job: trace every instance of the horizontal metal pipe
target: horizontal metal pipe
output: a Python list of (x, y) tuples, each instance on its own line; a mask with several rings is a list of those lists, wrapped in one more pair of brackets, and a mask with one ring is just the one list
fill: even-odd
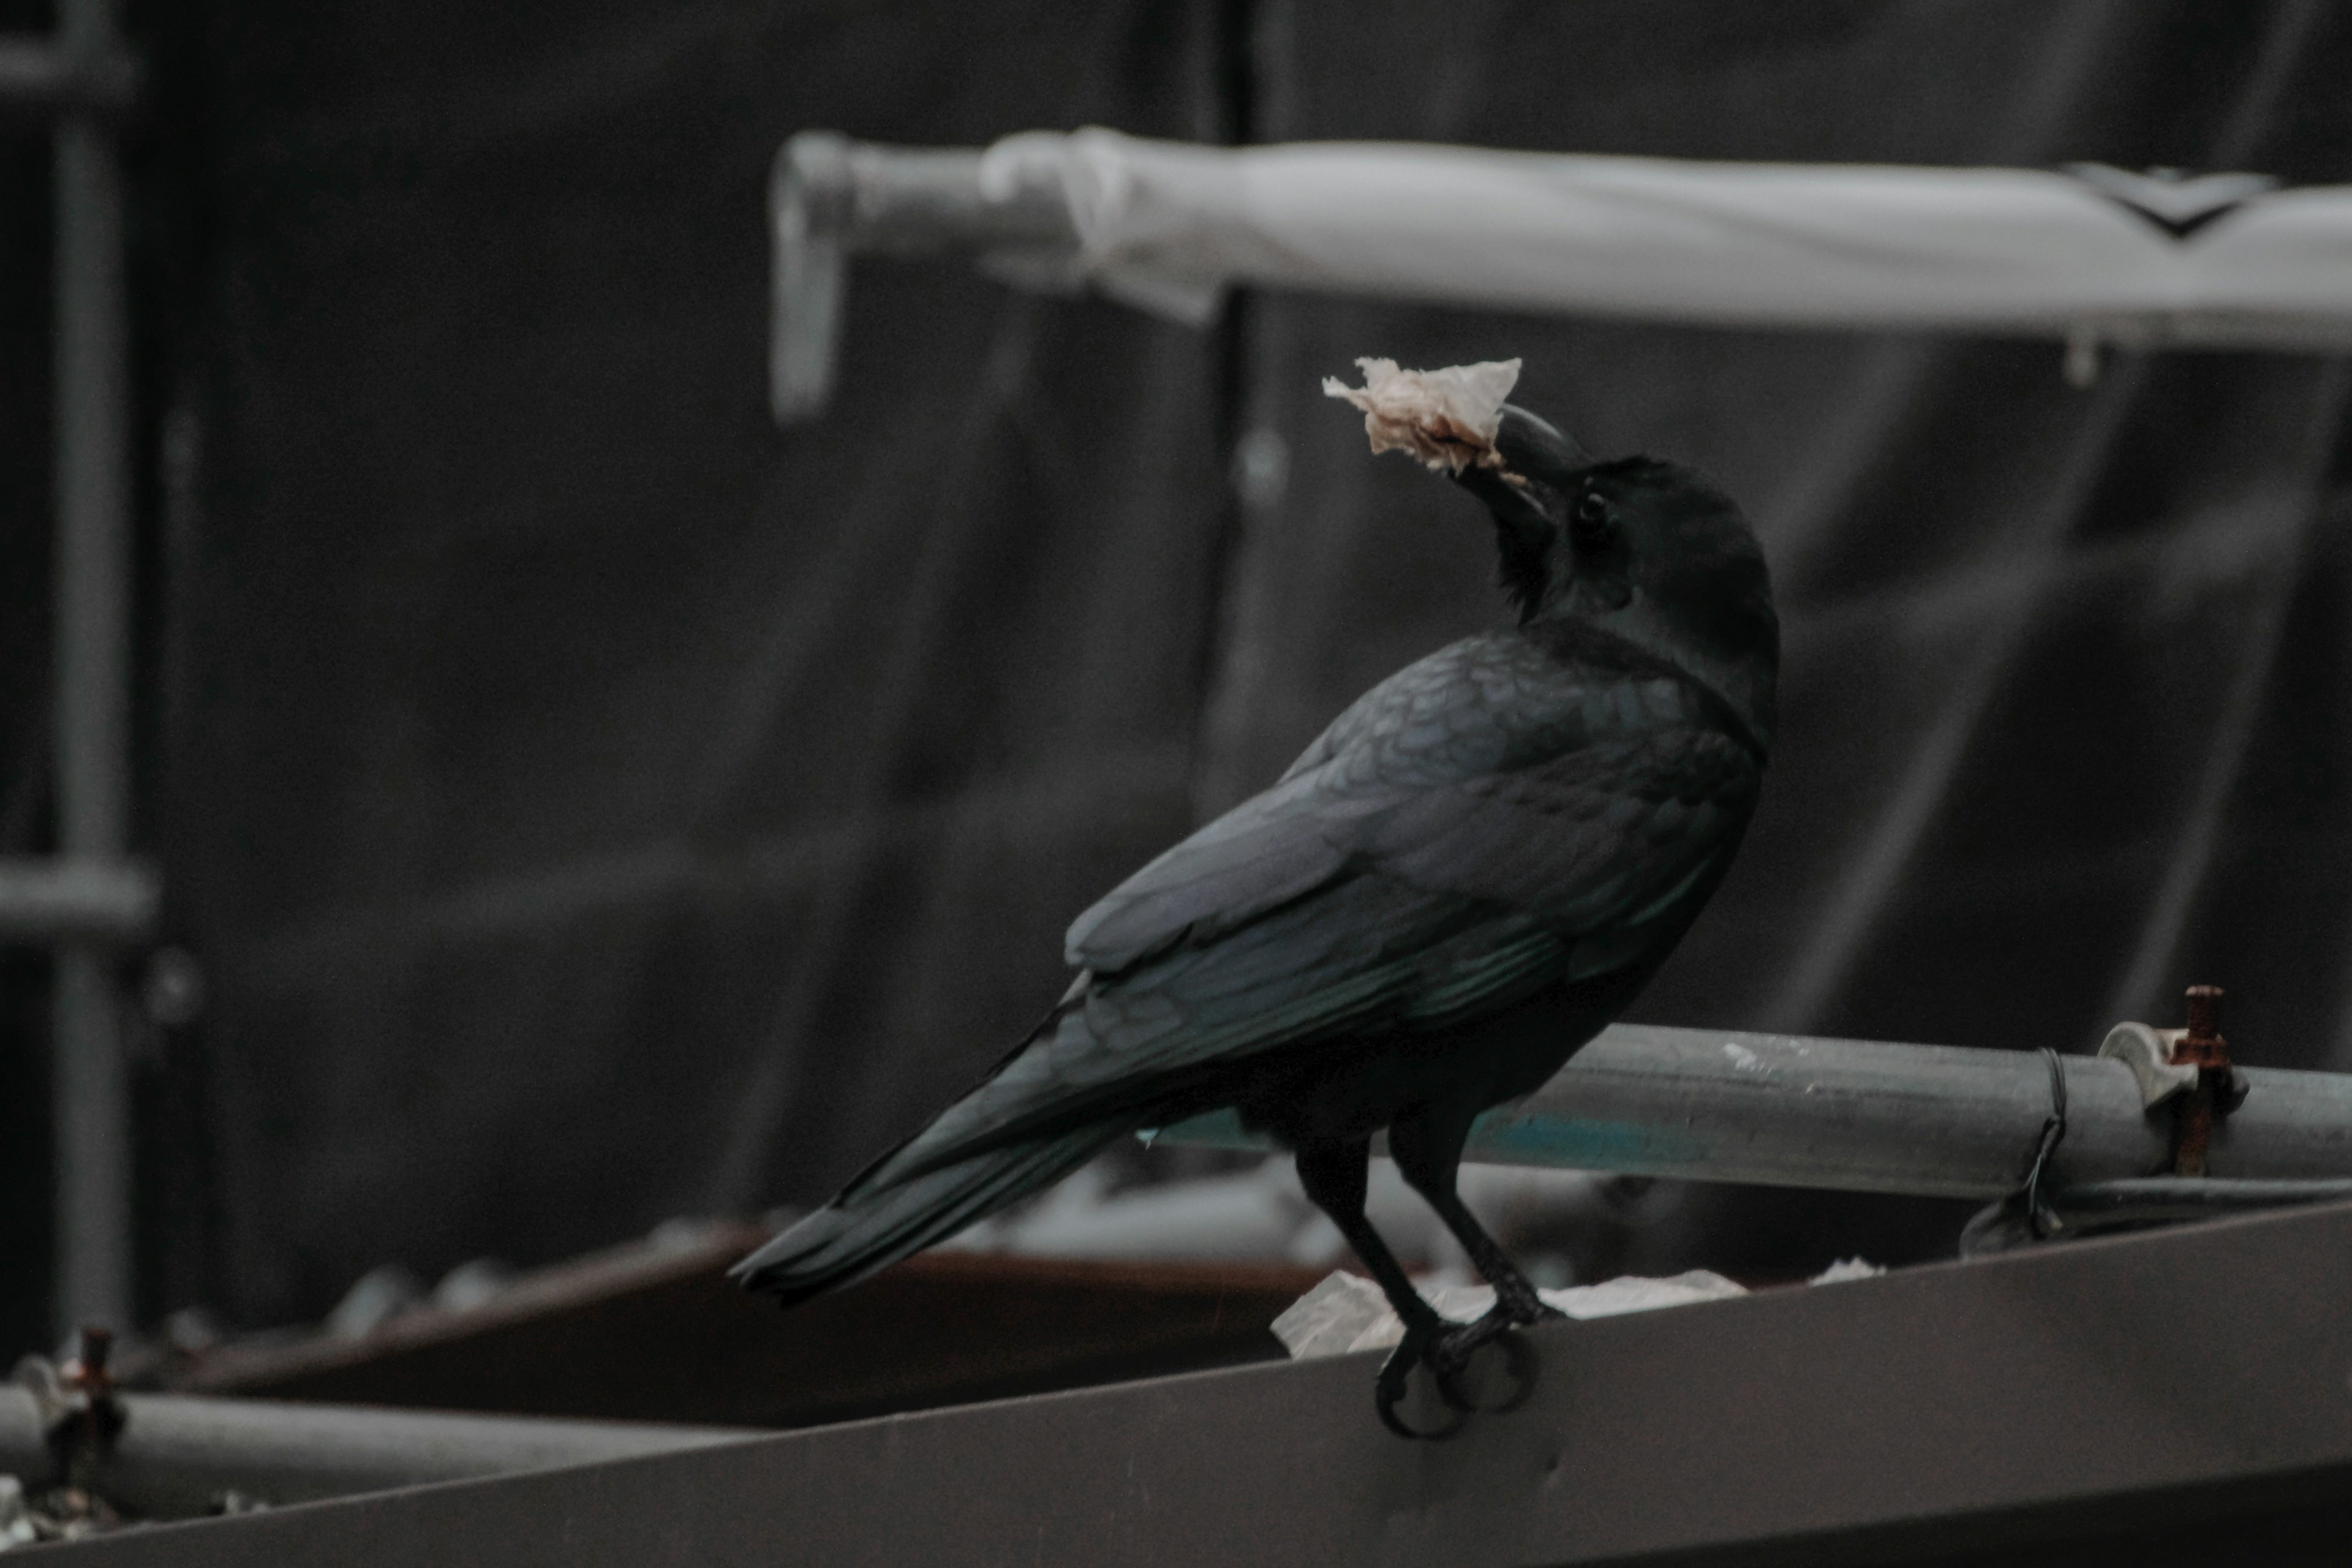
[[(1622, 1025), (1604, 1030), (1535, 1095), (1488, 1112), (1474, 1128), (1465, 1157), (1483, 1163), (1569, 1167), (1720, 1182), (1983, 1199), (2012, 1193), (2025, 1177), (2053, 1101), (2048, 1068), (2039, 1053)], [(2296, 1179), (2352, 1176), (2352, 1075), (2239, 1068), (2251, 1090), (2242, 1105), (2215, 1127), (2207, 1170), (2215, 1178)], [(2050, 1173), (2058, 1184), (2151, 1175), (2170, 1167), (2170, 1110), (2144, 1108), (2137, 1079), (2121, 1060), (2072, 1055), (2061, 1058), (2068, 1097), (2067, 1131)], [(1157, 1131), (1154, 1142), (1245, 1149), (1273, 1147), (1224, 1111)]]
[(75, 858), (0, 859), (0, 942), (138, 942), (152, 933), (160, 905), (160, 885), (152, 868), (139, 861)]
[[(158, 1394), (121, 1396), (128, 1419), (97, 1477), (97, 1488), (112, 1501), (148, 1517), (179, 1517), (206, 1511), (225, 1490), (275, 1504), (344, 1496), (395, 1487), (562, 1467), (730, 1443), (763, 1435), (746, 1429), (498, 1416)], [(0, 1473), (16, 1474), (30, 1489), (51, 1482), (53, 1463), (36, 1400), (24, 1387), (0, 1384)]]
[(69, 51), (44, 38), (0, 38), (0, 111), (46, 115), (78, 110), (121, 112), (133, 106), (141, 89), (141, 69), (135, 58), (120, 51)]

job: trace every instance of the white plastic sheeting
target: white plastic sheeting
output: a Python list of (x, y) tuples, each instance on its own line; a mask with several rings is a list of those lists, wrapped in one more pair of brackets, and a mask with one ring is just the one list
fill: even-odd
[[(1377, 1283), (1360, 1275), (1336, 1270), (1284, 1311), (1270, 1327), (1294, 1359), (1308, 1359), (1390, 1347), (1402, 1340), (1402, 1325)], [(1541, 1300), (1572, 1319), (1581, 1321), (1735, 1298), (1749, 1293), (1744, 1285), (1711, 1270), (1695, 1269), (1666, 1278), (1622, 1276), (1592, 1284), (1538, 1290)], [(1441, 1315), (1455, 1321), (1470, 1321), (1485, 1314), (1495, 1304), (1496, 1291), (1489, 1285), (1423, 1285), (1421, 1293)], [(1876, 1277), (1886, 1270), (1860, 1258), (1838, 1260), (1808, 1282), (1817, 1286)]]
[[(1376, 1283), (1360, 1275), (1334, 1271), (1276, 1319), (1270, 1328), (1295, 1360), (1386, 1348), (1402, 1342), (1403, 1325)], [(1709, 1270), (1692, 1270), (1666, 1279), (1622, 1277), (1596, 1284), (1538, 1291), (1544, 1302), (1573, 1319), (1583, 1320), (1743, 1296), (1748, 1292), (1735, 1281)], [(1462, 1285), (1423, 1290), (1438, 1313), (1458, 1322), (1475, 1320), (1494, 1306), (1495, 1292), (1492, 1287)]]
[(1333, 142), (1223, 149), (1136, 139), (1103, 130), (1024, 133), (998, 142), (981, 160), (982, 197), (999, 202), (1058, 183), (1079, 243), (1064, 276), (1163, 314), (1204, 321), (1228, 285), (1255, 284), (1487, 307), (1741, 326), (1927, 329), (2059, 336), (2107, 342), (2319, 349), (2352, 348), (2352, 185), (2277, 190), (2258, 175), (2137, 175), (2119, 171), (1775, 164), (1512, 153), (1433, 145)]

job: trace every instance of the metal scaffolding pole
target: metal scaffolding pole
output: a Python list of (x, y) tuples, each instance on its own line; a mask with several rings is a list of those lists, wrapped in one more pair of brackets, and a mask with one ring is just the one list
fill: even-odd
[[(129, 384), (122, 181), (114, 127), (100, 108), (86, 102), (64, 107), (56, 124), (56, 439), (55, 716), (58, 851), (64, 860), (113, 868), (129, 850), (130, 510)], [(53, 1084), (58, 1191), (56, 1307), (60, 1325), (131, 1321), (129, 1098), (121, 1005), (110, 949), (85, 936), (58, 942), (53, 998)], [(58, 46), (67, 59), (104, 60), (120, 53), (112, 0), (60, 0)]]
[(136, 862), (0, 858), (0, 942), (52, 944), (62, 942), (124, 942), (142, 940), (153, 928), (160, 900), (160, 885), (152, 868)]
[[(115, 1405), (124, 1419), (118, 1436), (103, 1445), (93, 1479), (110, 1500), (152, 1518), (201, 1516), (217, 1496), (233, 1489), (277, 1505), (418, 1485), (724, 1446), (763, 1435), (754, 1429), (394, 1410), (302, 1403), (131, 1394)], [(59, 1416), (35, 1388), (0, 1384), (0, 1470), (37, 1486), (58, 1476)]]
[[(2179, 1107), (2196, 1085), (2198, 1068), (2163, 1065), (2158, 1056), (2178, 1035), (2128, 1023), (2114, 1029), (2097, 1057), (2065, 1056), (2053, 1066), (2033, 1052), (1625, 1025), (1605, 1028), (1539, 1090), (1481, 1116), (1470, 1134), (1465, 1157), (1474, 1162), (1591, 1169), (1671, 1178), (1947, 1197), (1997, 1199), (2017, 1190), (2031, 1169), (2050, 1118), (2063, 1105), (2067, 1132), (2049, 1161), (2053, 1191), (2144, 1178), (2177, 1165)], [(2352, 1177), (2352, 1074), (2235, 1067), (2244, 1102), (2207, 1131), (2206, 1174), (2223, 1180), (2181, 1197), (2219, 1213), (2233, 1191), (2256, 1203), (2351, 1195), (2335, 1189)], [(1155, 1142), (1248, 1150), (1274, 1148), (1223, 1110), (1154, 1132)], [(2275, 1184), (2318, 1184), (2294, 1194), (2270, 1188)]]

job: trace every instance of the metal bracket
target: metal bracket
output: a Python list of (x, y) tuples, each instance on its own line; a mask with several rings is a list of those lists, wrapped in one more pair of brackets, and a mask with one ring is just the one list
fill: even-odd
[(2131, 1069), (2138, 1085), (2144, 1109), (2150, 1110), (2195, 1086), (2199, 1070), (2194, 1063), (2173, 1063), (2173, 1045), (2186, 1031), (2177, 1029), (2159, 1030), (2137, 1022), (2124, 1022), (2112, 1028), (2095, 1054), (2099, 1058), (2121, 1060)]
[(142, 860), (81, 856), (78, 857), (0, 858), (0, 942), (57, 943), (69, 942), (97, 942), (135, 944), (149, 939), (156, 926), (162, 900), (160, 880), (152, 866)]
[(770, 361), (772, 413), (779, 426), (804, 422), (824, 411), (837, 375), (849, 257), (861, 254), (911, 256), (974, 251), (1034, 287), (1076, 254), (1078, 237), (1062, 185), (1027, 164), (998, 160), (979, 150), (912, 149), (858, 143), (836, 132), (812, 130), (787, 140), (772, 165), (769, 199), (772, 249)]
[(109, 1366), (112, 1335), (101, 1327), (83, 1328), (78, 1353), (61, 1368), (38, 1356), (25, 1356), (16, 1364), (11, 1381), (31, 1395), (58, 1485), (90, 1492), (109, 1454), (126, 1426), (126, 1413), (117, 1394)]
[(2173, 1163), (2177, 1175), (2202, 1176), (2213, 1121), (2235, 1111), (2246, 1098), (2249, 1084), (2231, 1062), (2226, 1041), (2218, 1034), (2218, 1011), (2221, 992), (2215, 986), (2192, 986), (2188, 993), (2190, 1025), (2184, 1029), (2157, 1029), (2133, 1021), (2115, 1026), (2098, 1049), (2099, 1057), (2122, 1060), (2133, 1070), (2147, 1110), (2169, 1101), (2174, 1103)]

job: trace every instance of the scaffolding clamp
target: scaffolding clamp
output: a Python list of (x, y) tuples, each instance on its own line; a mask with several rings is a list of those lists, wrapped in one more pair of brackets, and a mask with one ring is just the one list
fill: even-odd
[(121, 116), (136, 108), (145, 89), (145, 70), (139, 58), (118, 47), (69, 46), (43, 37), (0, 37), (0, 113), (46, 117), (79, 113)]
[(105, 1327), (87, 1326), (80, 1331), (78, 1352), (60, 1368), (41, 1356), (26, 1355), (16, 1366), (12, 1381), (31, 1396), (53, 1466), (54, 1485), (81, 1495), (71, 1501), (76, 1509), (96, 1494), (99, 1478), (128, 1420), (117, 1393), (109, 1364), (113, 1336)]
[(2112, 1029), (2097, 1051), (2100, 1057), (2121, 1060), (2133, 1071), (2147, 1111), (2168, 1102), (2172, 1107), (2171, 1170), (2176, 1176), (2204, 1176), (2214, 1123), (2242, 1105), (2251, 1086), (2231, 1061), (2226, 1039), (2219, 1033), (2220, 986), (2198, 985), (2188, 988), (2188, 1027), (2158, 1030), (2140, 1023), (2121, 1023)]

